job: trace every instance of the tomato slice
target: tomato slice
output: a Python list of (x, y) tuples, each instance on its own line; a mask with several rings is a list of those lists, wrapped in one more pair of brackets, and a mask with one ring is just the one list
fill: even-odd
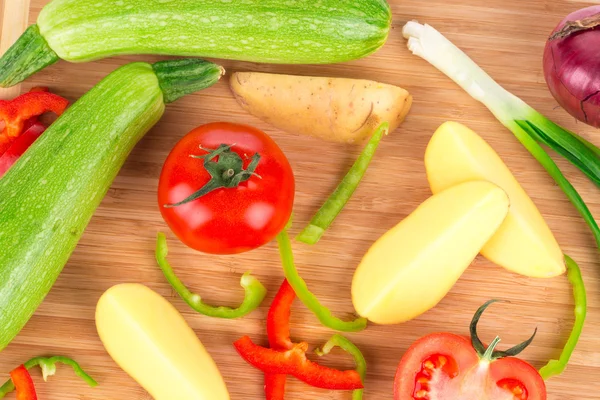
[(491, 361), (481, 360), (468, 339), (449, 333), (436, 333), (421, 338), (412, 345), (402, 359), (397, 370), (394, 385), (394, 400), (401, 400), (514, 400), (546, 400), (546, 389), (542, 378), (532, 366), (517, 358), (507, 358)]

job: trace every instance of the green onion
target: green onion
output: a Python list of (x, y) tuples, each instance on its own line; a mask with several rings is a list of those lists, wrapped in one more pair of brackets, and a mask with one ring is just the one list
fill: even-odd
[(321, 237), (342, 210), (353, 194), (363, 177), (375, 153), (384, 134), (387, 134), (389, 130), (389, 123), (383, 122), (377, 129), (349, 171), (332, 194), (325, 203), (314, 216), (309, 224), (295, 239), (301, 242), (313, 245), (317, 243)]
[(589, 210), (576, 190), (564, 176), (553, 160), (538, 143), (545, 144), (563, 156), (585, 173), (596, 185), (600, 186), (600, 149), (573, 133), (557, 125), (539, 113), (520, 99), (502, 87), (463, 52), (439, 32), (430, 26), (411, 21), (403, 27), (403, 36), (408, 39), (408, 47), (412, 53), (426, 60), (445, 74), (465, 90), (471, 96), (485, 105), (503, 125), (507, 127), (547, 171), (574, 205), (591, 229), (598, 245), (600, 248), (600, 230)]

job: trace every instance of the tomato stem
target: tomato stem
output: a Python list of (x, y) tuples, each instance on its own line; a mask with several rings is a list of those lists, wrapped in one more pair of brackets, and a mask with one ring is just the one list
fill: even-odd
[(497, 345), (498, 345), (501, 340), (499, 336), (496, 336), (495, 338), (488, 347), (485, 352), (481, 358), (485, 361), (493, 361), (493, 354)]
[[(211, 176), (211, 179), (201, 188), (183, 200), (174, 204), (167, 204), (163, 206), (166, 208), (173, 208), (193, 201), (219, 188), (234, 188), (254, 176), (260, 177), (255, 172), (261, 156), (257, 153), (252, 156), (248, 167), (244, 170), (244, 162), (239, 154), (231, 150), (233, 145), (222, 144), (216, 149), (206, 149), (200, 146), (200, 149), (208, 152), (208, 154), (202, 155), (190, 155), (190, 157), (204, 160), (204, 167)], [(217, 161), (212, 160), (218, 157)]]
[(512, 357), (517, 355), (520, 353), (531, 344), (537, 333), (537, 327), (529, 339), (504, 351), (494, 350), (500, 340), (497, 336), (495, 340), (498, 339), (491, 350), (492, 354), (488, 354), (492, 346), (491, 345), (486, 349), (479, 337), (477, 331), (477, 326), (483, 312), (492, 304), (501, 300), (489, 300), (476, 311), (471, 322), (470, 327), (471, 342), (473, 347), (482, 359), (490, 361), (506, 357)]

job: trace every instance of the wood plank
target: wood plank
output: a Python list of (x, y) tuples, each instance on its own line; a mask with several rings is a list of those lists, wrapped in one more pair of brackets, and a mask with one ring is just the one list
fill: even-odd
[[(30, 4), (30, 0), (2, 0), (2, 4), (0, 17), (1, 21), (0, 54), (4, 54), (25, 30), (28, 25), (28, 21)], [(0, 99), (10, 99), (20, 95), (20, 85), (16, 85), (10, 88), (0, 88)]]
[[(394, 14), (394, 28), (387, 44), (377, 53), (364, 59), (338, 65), (288, 66), (222, 61), (228, 71), (247, 70), (374, 79), (404, 87), (414, 95), (414, 107), (403, 126), (385, 138), (361, 187), (324, 239), (315, 247), (293, 244), (298, 266), (312, 291), (339, 316), (351, 315), (350, 286), (353, 270), (373, 241), (407, 215), (430, 194), (423, 165), (423, 155), (430, 136), (443, 121), (456, 120), (479, 132), (500, 154), (543, 213), (564, 251), (580, 263), (589, 294), (588, 318), (581, 341), (565, 374), (548, 381), (549, 400), (596, 400), (600, 391), (600, 262), (597, 248), (587, 227), (548, 175), (504, 127), (483, 107), (426, 62), (410, 54), (400, 31), (406, 20), (416, 19), (433, 25), (463, 49), (505, 87), (560, 124), (600, 145), (596, 130), (576, 122), (557, 105), (545, 86), (541, 62), (545, 39), (556, 23), (571, 11), (597, 2), (573, 0), (390, 0)], [(283, 133), (244, 112), (235, 101), (225, 79), (216, 86), (168, 105), (165, 116), (134, 150), (93, 219), (79, 245), (56, 284), (24, 330), (0, 356), (0, 380), (7, 378), (10, 369), (32, 356), (59, 353), (75, 357), (100, 383), (99, 388), (89, 389), (64, 367), (46, 384), (35, 374), (42, 400), (73, 399), (98, 400), (121, 399), (149, 399), (148, 395), (111, 360), (97, 337), (93, 319), (95, 305), (102, 292), (118, 282), (142, 282), (168, 297), (182, 313), (206, 346), (223, 373), (234, 400), (264, 399), (262, 375), (240, 359), (230, 344), (244, 333), (265, 344), (265, 318), (268, 306), (283, 277), (275, 244), (244, 254), (227, 257), (208, 256), (188, 249), (169, 232), (170, 259), (182, 278), (208, 302), (236, 304), (242, 297), (238, 283), (240, 274), (249, 269), (266, 285), (270, 293), (262, 308), (240, 321), (215, 320), (196, 314), (173, 293), (152, 259), (156, 232), (168, 232), (156, 205), (156, 188), (161, 167), (172, 145), (197, 125), (220, 120), (250, 124), (266, 131), (276, 140), (290, 160), (297, 179), (294, 233), (298, 232), (324, 200), (361, 150), (357, 147), (331, 144)], [(405, 350), (419, 337), (438, 330), (466, 334), (473, 311), (489, 298), (509, 299), (511, 303), (495, 305), (481, 320), (481, 334), (487, 342), (499, 333), (503, 349), (522, 341), (537, 327), (539, 336), (521, 356), (538, 368), (551, 357), (557, 357), (570, 331), (573, 320), (573, 301), (566, 277), (538, 281), (512, 274), (479, 257), (438, 307), (408, 323), (390, 326), (370, 326), (365, 332), (347, 335), (363, 350), (369, 364), (365, 399), (391, 399), (394, 371)], [(23, 89), (42, 84), (74, 101), (119, 65), (135, 60), (155, 60), (159, 57), (128, 56), (75, 65), (60, 61), (23, 83)], [(292, 337), (317, 347), (333, 333), (322, 327), (313, 315), (297, 301), (292, 314)], [(600, 216), (598, 188), (564, 160), (555, 157), (596, 216)], [(350, 399), (350, 394), (316, 390), (290, 379), (288, 399)], [(330, 366), (351, 367), (351, 362), (340, 351), (324, 360)], [(48, 0), (31, 0), (29, 19), (32, 23)], [(2, 43), (11, 43), (25, 24), (7, 30), (13, 39), (2, 36)]]

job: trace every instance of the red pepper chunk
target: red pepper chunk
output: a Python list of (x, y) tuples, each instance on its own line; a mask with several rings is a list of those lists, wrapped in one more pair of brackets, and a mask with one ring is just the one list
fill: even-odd
[(279, 350), (287, 350), (292, 348), (293, 344), (290, 338), (290, 323), (291, 307), (296, 297), (295, 292), (287, 280), (284, 280), (270, 307), (267, 318), (267, 330), (270, 347)]
[(10, 376), (16, 390), (16, 400), (37, 400), (37, 396), (35, 388), (33, 381), (29, 372), (24, 365), (22, 365), (11, 371)]
[(307, 359), (305, 354), (308, 349), (308, 344), (304, 342), (295, 345), (292, 349), (285, 351), (279, 351), (255, 345), (247, 335), (234, 342), (234, 345), (239, 354), (250, 364), (268, 374), (284, 374), (291, 375), (304, 382), (314, 387), (333, 390), (351, 390), (363, 388), (363, 384), (360, 376), (356, 370), (338, 370), (322, 366)]
[[(290, 338), (290, 324), (291, 306), (296, 298), (296, 294), (287, 280), (284, 280), (269, 309), (267, 320), (267, 330), (270, 348), (277, 350), (288, 350), (292, 348), (293, 344)], [(266, 400), (284, 400), (286, 382), (288, 377), (284, 374), (271, 374), (265, 373), (265, 390)]]
[(0, 179), (8, 170), (33, 143), (45, 131), (46, 127), (39, 122), (35, 122), (20, 136), (16, 139), (15, 139), (4, 153), (0, 155)]
[(5, 128), (0, 134), (0, 155), (4, 153), (15, 139), (23, 133), (27, 121), (46, 112), (52, 112), (58, 115), (62, 114), (68, 105), (68, 101), (62, 97), (52, 93), (37, 89), (34, 91), (25, 93), (12, 100), (0, 100), (0, 119), (5, 122)]

